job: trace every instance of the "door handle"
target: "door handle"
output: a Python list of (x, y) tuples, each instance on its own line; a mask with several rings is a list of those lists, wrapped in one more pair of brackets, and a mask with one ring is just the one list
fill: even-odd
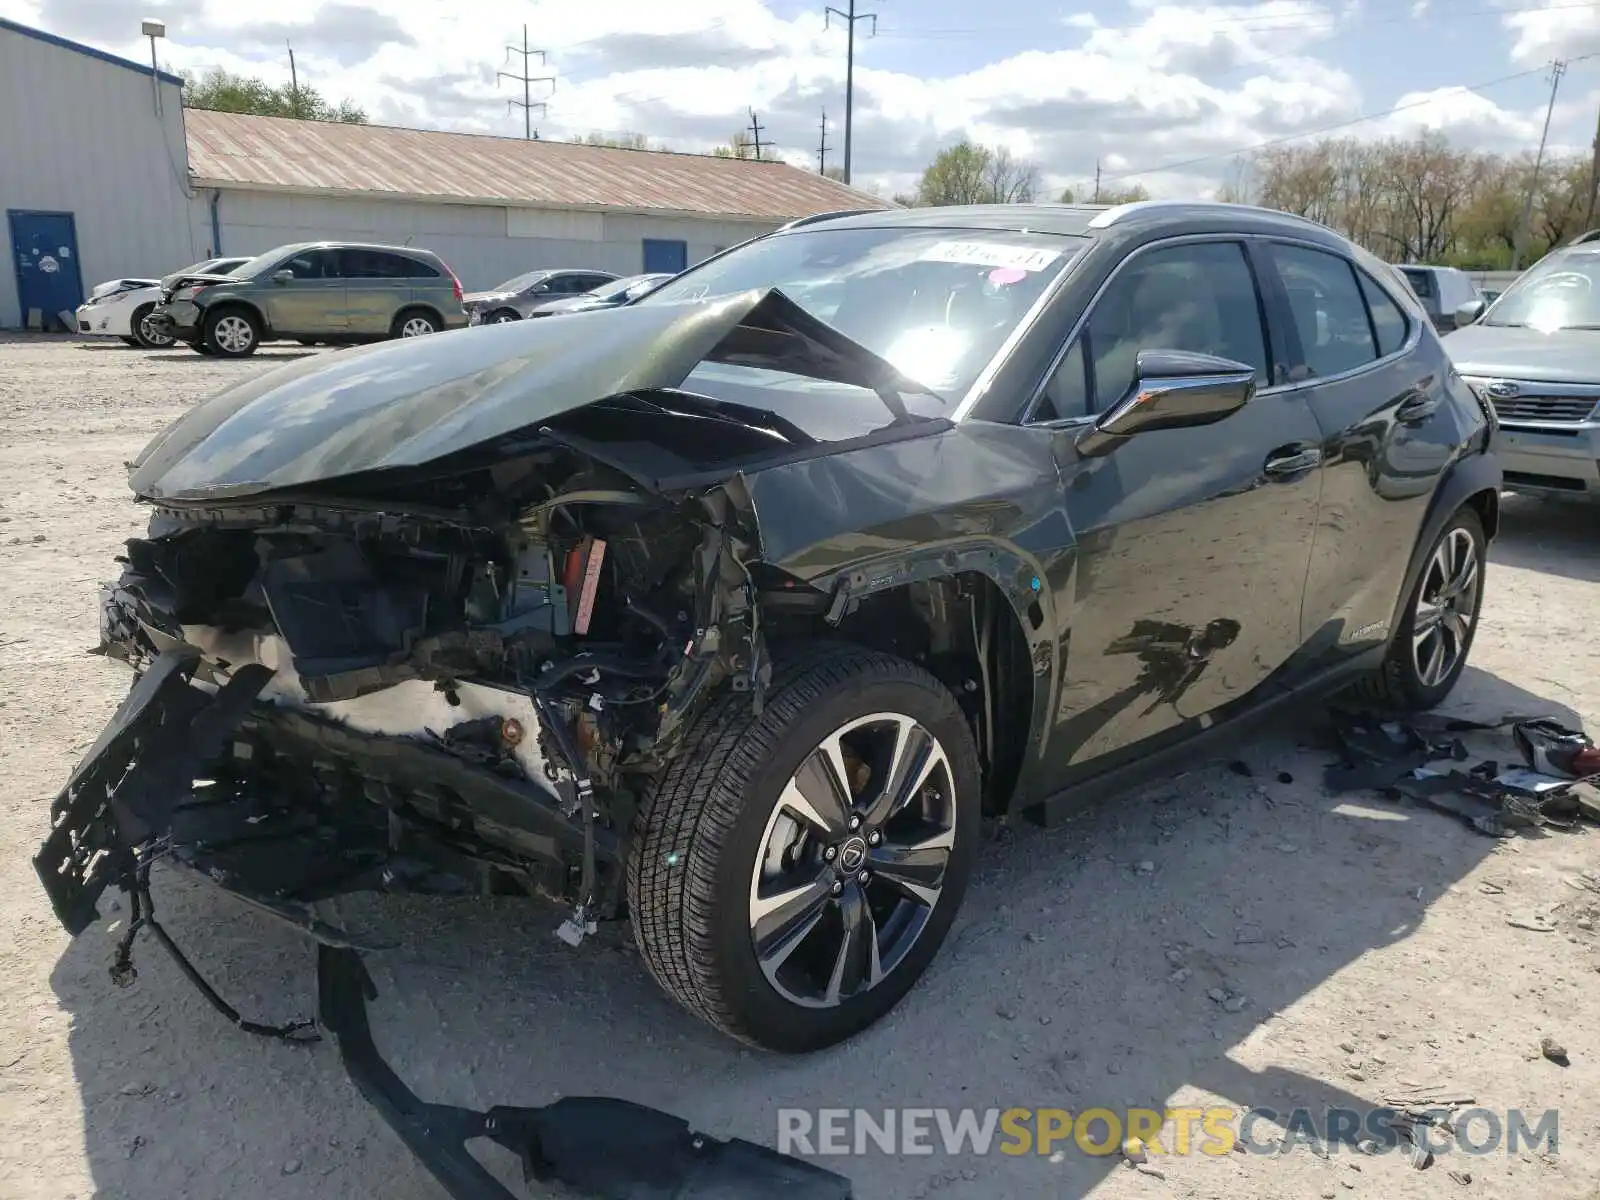
[(1324, 457), (1320, 448), (1312, 446), (1282, 448), (1269, 456), (1264, 466), (1264, 472), (1270, 477), (1280, 479), (1299, 475), (1319, 465)]
[(1396, 421), (1405, 424), (1416, 423), (1426, 419), (1436, 411), (1439, 405), (1438, 397), (1426, 392), (1421, 392), (1413, 395), (1401, 403), (1396, 411)]

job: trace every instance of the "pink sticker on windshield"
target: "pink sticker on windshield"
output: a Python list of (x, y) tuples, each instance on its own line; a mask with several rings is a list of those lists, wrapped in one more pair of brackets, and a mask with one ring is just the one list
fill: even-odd
[(1014, 284), (1023, 280), (1027, 277), (1027, 272), (1019, 268), (1009, 267), (1000, 267), (991, 271), (988, 276), (989, 282), (998, 286), (1002, 286)]

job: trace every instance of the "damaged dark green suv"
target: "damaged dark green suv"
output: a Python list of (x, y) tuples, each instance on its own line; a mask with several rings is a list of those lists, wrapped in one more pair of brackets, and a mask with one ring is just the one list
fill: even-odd
[(442, 260), (429, 251), (407, 247), (325, 242), (287, 245), (263, 253), (227, 276), (179, 273), (162, 279), (160, 301), (149, 319), (159, 330), (203, 353), (235, 358), (252, 354), (263, 341), (281, 339), (340, 344), (418, 336), (467, 325), (461, 284)]
[[(132, 464), (131, 490), (154, 510), (103, 600), (103, 651), (138, 672), (133, 693), (62, 793), (37, 868), (64, 924), (79, 934), (113, 882), (149, 904), (153, 857), (234, 890), (341, 954), (357, 939), (311, 913), (325, 897), (360, 889), (524, 892), (564, 906), (560, 937), (579, 947), (600, 921), (628, 917), (648, 971), (684, 1007), (736, 1038), (781, 1051), (813, 1051), (860, 1032), (904, 998), (946, 938), (972, 874), (984, 814), (1044, 813), (1181, 762), (1281, 705), (1356, 686), (1394, 710), (1437, 705), (1460, 678), (1474, 637), (1501, 485), (1486, 408), (1451, 368), (1424, 310), (1393, 270), (1322, 226), (1278, 213), (1226, 204), (1143, 203), (1108, 209), (1051, 206), (897, 210), (808, 221), (713, 257), (629, 306), (374, 347), (292, 364), (190, 408)], [(373, 1085), (394, 1121), (420, 1120), (392, 1077)]]

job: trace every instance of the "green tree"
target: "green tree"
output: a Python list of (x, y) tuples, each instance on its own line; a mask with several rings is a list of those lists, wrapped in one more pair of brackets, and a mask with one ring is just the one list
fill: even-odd
[(585, 136), (577, 139), (578, 144), (601, 147), (618, 148), (638, 150), (649, 150), (653, 148), (646, 136), (640, 133), (632, 133), (609, 135), (599, 132), (592, 132)]
[(712, 156), (745, 160), (756, 158), (755, 146), (748, 133), (740, 130), (735, 132), (728, 142), (713, 149)]
[(1032, 164), (1015, 158), (1007, 147), (984, 147), (964, 138), (955, 144), (941, 151), (923, 172), (916, 194), (916, 203), (924, 206), (1032, 202), (1037, 188), (1038, 170)]
[(187, 71), (183, 75), (182, 103), (188, 108), (340, 123), (365, 124), (369, 120), (364, 110), (347, 100), (334, 104), (326, 99), (313, 87), (306, 84), (273, 86), (258, 79), (214, 68), (203, 76), (197, 77)]

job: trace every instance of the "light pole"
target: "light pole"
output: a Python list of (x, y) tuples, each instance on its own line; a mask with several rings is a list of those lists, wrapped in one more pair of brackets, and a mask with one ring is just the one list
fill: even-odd
[(157, 19), (147, 18), (141, 22), (141, 33), (150, 39), (151, 51), (151, 74), (155, 111), (159, 119), (163, 114), (160, 87), (156, 40), (166, 36), (165, 23)]

